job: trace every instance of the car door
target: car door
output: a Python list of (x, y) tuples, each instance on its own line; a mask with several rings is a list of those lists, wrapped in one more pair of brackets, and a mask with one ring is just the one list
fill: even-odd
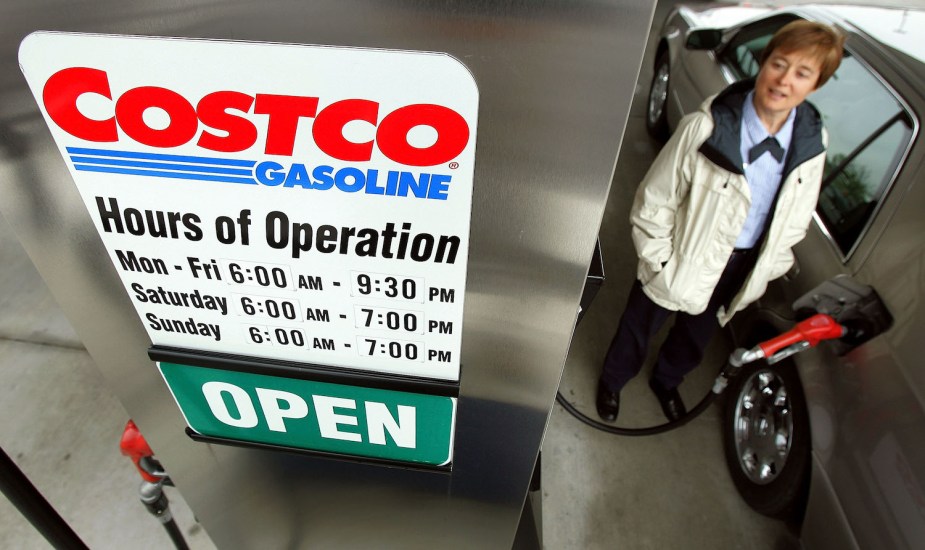
[(672, 74), (672, 81), (669, 88), (674, 101), (668, 108), (669, 123), (671, 128), (676, 128), (678, 123), (683, 116), (698, 109), (705, 98), (720, 91), (727, 85), (735, 80), (717, 59), (717, 53), (709, 50), (693, 49), (683, 47), (678, 50), (678, 59), (674, 61), (679, 69)]
[(919, 331), (923, 325), (923, 275), (925, 194), (914, 184), (922, 155), (912, 150), (919, 125), (914, 110), (883, 74), (883, 59), (871, 46), (856, 39), (848, 41), (845, 58), (831, 81), (808, 98), (820, 110), (829, 135), (825, 174), (814, 220), (806, 239), (795, 248), (797, 263), (784, 287), (790, 301), (837, 274), (847, 274), (877, 290), (896, 319), (891, 330), (840, 357), (825, 346), (799, 357), (799, 366), (810, 411), (813, 455), (822, 474), (815, 476), (803, 533), (808, 548), (832, 545), (831, 508), (837, 508), (846, 520), (859, 547), (920, 548), (925, 541), (925, 494), (921, 480), (925, 479), (925, 416), (921, 407), (922, 377), (916, 374), (925, 350)]
[[(925, 352), (925, 341), (917, 333), (925, 323), (925, 190), (913, 183), (922, 178), (923, 151), (913, 150), (919, 126), (915, 109), (909, 105), (909, 93), (920, 93), (911, 85), (901, 94), (888, 82), (901, 79), (895, 74), (889, 74), (880, 50), (857, 36), (850, 36), (842, 65), (830, 81), (808, 99), (819, 109), (829, 134), (828, 152), (822, 189), (813, 222), (804, 241), (795, 248), (797, 262), (786, 281), (774, 285), (760, 303), (789, 318), (792, 301), (833, 276), (845, 274), (878, 290), (897, 321), (892, 329), (841, 357), (825, 345), (796, 357), (811, 419), (814, 466), (810, 497), (802, 534), (807, 548), (860, 547), (920, 548), (925, 542), (925, 441), (925, 415), (920, 397), (925, 394), (925, 376), (918, 367)], [(720, 63), (736, 79), (757, 75), (760, 55), (775, 30), (795, 17), (786, 16), (758, 21), (739, 30), (719, 53)]]

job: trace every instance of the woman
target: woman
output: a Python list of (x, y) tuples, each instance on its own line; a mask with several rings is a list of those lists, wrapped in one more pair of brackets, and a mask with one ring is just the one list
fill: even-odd
[(687, 413), (676, 387), (698, 365), (715, 330), (763, 294), (769, 281), (782, 275), (793, 265), (792, 247), (804, 237), (818, 198), (824, 163), (826, 137), (818, 111), (804, 100), (834, 73), (841, 61), (844, 37), (827, 25), (800, 20), (782, 27), (763, 50), (758, 77), (733, 84), (719, 94), (706, 100), (699, 111), (686, 116), (656, 159), (638, 189), (631, 212), (632, 235), (639, 260), (636, 280), (605, 361), (597, 393), (597, 410), (602, 419), (614, 422), (619, 410), (619, 390), (642, 369), (650, 339), (675, 311), (676, 320), (659, 352), (650, 385), (670, 421)]

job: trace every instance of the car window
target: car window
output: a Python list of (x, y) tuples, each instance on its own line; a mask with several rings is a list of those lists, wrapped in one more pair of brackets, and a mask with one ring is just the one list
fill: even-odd
[(739, 76), (743, 78), (757, 76), (760, 66), (760, 56), (762, 51), (770, 40), (771, 34), (761, 36), (740, 44), (730, 50), (732, 57), (732, 64)]
[(730, 41), (721, 54), (722, 61), (731, 69), (738, 79), (749, 78), (757, 75), (760, 67), (760, 55), (775, 32), (785, 24), (798, 18), (793, 15), (785, 14), (764, 20), (742, 28)]
[(876, 76), (857, 58), (846, 51), (842, 64), (829, 82), (810, 96), (810, 100), (820, 111), (829, 136), (829, 141), (821, 194), (817, 210), (819, 217), (845, 257), (850, 255), (889, 186), (912, 137), (910, 119), (902, 105)]

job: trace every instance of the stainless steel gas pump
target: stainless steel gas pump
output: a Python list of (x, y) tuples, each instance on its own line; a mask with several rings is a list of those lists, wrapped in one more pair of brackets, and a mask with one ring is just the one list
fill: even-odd
[(0, 11), (6, 44), (0, 57), (0, 207), (97, 365), (218, 548), (510, 548), (522, 519), (542, 517), (528, 491), (565, 359), (640, 67), (655, 2), (620, 0), (540, 3), (469, 1), (443, 3), (348, 1), (241, 3), (92, 3), (75, 10), (63, 0), (36, 5), (10, 1)]

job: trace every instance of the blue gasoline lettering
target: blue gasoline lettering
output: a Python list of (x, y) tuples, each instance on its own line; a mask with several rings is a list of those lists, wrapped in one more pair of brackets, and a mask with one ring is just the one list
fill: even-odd
[(325, 224), (315, 227), (308, 223), (291, 221), (285, 213), (274, 210), (266, 216), (266, 238), (268, 245), (275, 249), (290, 249), (292, 258), (299, 258), (302, 254), (313, 250), (324, 254), (337, 253), (343, 255), (354, 254), (359, 257), (377, 257), (400, 260), (408, 258), (416, 262), (455, 263), (461, 240), (458, 236), (444, 235), (433, 235), (429, 233), (413, 233), (411, 222), (402, 223), (400, 230), (396, 230), (396, 224), (388, 222), (383, 229), (348, 227), (337, 227)]
[(294, 163), (287, 169), (281, 164), (270, 161), (258, 163), (254, 169), (254, 176), (257, 181), (266, 186), (282, 186), (288, 188), (297, 187), (314, 190), (327, 190), (335, 188), (343, 192), (352, 193), (363, 192), (367, 194), (440, 200), (447, 200), (452, 176), (448, 175), (423, 173), (418, 174), (402, 171), (388, 171), (384, 178), (380, 178), (379, 171), (374, 169), (362, 170), (355, 167), (346, 167), (335, 170), (332, 166), (322, 165), (316, 166), (310, 173), (304, 164)]

